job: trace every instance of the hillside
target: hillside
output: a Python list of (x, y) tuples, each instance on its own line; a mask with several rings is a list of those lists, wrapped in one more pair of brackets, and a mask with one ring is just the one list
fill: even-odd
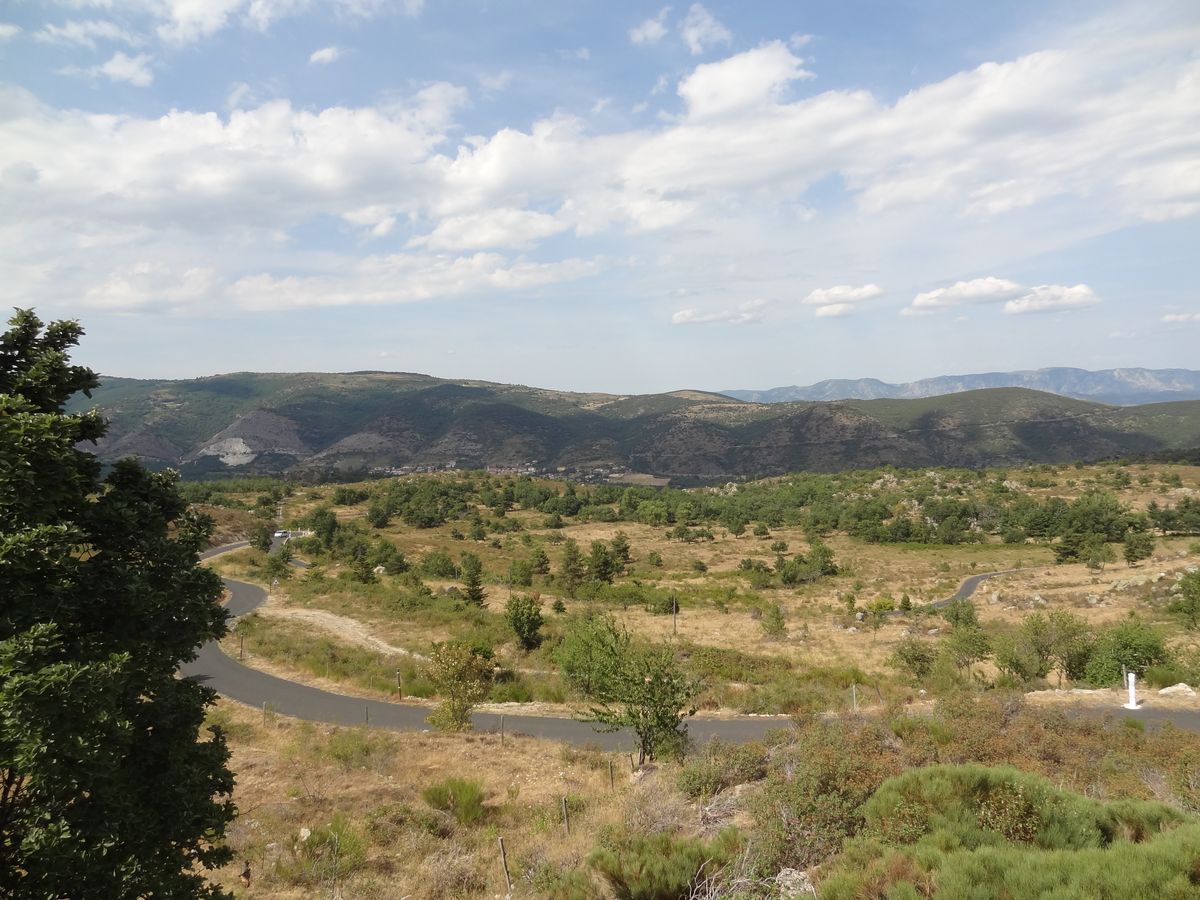
[(235, 374), (181, 381), (105, 378), (91, 401), (76, 397), (74, 408), (99, 407), (112, 425), (96, 453), (107, 462), (131, 454), (153, 465), (178, 467), (187, 475), (325, 470), (361, 473), (372, 469), (504, 467), (542, 472), (569, 471), (603, 478), (627, 470), (694, 482), (804, 470), (831, 471), (887, 464), (973, 466), (1065, 461), (1200, 446), (1200, 400), (1125, 408), (1086, 402), (1023, 389), (984, 390), (928, 399), (760, 404), (694, 391), (629, 396), (573, 393), (476, 381), (453, 381), (406, 373), (365, 372), (344, 374)]
[(1031, 370), (935, 377), (907, 383), (894, 384), (871, 378), (825, 380), (812, 385), (779, 387), (765, 390), (733, 390), (722, 392), (727, 396), (747, 401), (768, 403), (806, 401), (896, 399), (915, 399), (990, 388), (1019, 387), (1115, 405), (1130, 405), (1200, 399), (1200, 370), (1127, 368), (1092, 371), (1074, 368), (1057, 367)]

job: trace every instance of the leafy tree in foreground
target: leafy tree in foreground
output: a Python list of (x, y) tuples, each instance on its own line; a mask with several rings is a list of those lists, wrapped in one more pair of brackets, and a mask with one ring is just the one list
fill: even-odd
[(582, 719), (598, 724), (603, 732), (627, 728), (634, 732), (639, 742), (639, 764), (655, 759), (661, 752), (682, 752), (686, 739), (686, 727), (683, 720), (697, 711), (693, 703), (700, 685), (681, 670), (670, 645), (637, 644), (610, 616), (591, 616), (573, 623), (559, 648), (558, 659), (566, 677), (591, 702)]
[(226, 863), (231, 853), (219, 843), (233, 812), (227, 744), (217, 729), (198, 739), (213, 691), (195, 682), (174, 677), (179, 663), (193, 659), (197, 646), (226, 632), (219, 577), (197, 565), (197, 552), (204, 547), (212, 523), (189, 512), (173, 473), (151, 474), (132, 461), (120, 461), (104, 479), (96, 458), (74, 447), (102, 436), (106, 425), (95, 413), (65, 414), (64, 405), (72, 395), (98, 385), (93, 371), (69, 364), (68, 353), (83, 332), (74, 321), (44, 325), (31, 311), (18, 311), (0, 338), (0, 579), (4, 599), (0, 611), (0, 896), (53, 897), (218, 897), (223, 892), (206, 882), (201, 871)]
[(470, 715), (473, 707), (487, 696), (492, 672), (492, 665), (461, 640), (434, 644), (427, 666), (427, 674), (442, 700), (438, 707), (428, 718), (429, 723), (443, 731), (463, 731), (472, 729)]

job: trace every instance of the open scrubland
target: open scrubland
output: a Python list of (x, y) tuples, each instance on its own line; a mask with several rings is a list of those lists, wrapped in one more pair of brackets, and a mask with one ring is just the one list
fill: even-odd
[[(267, 607), (238, 623), (226, 645), (251, 665), (342, 692), (425, 702), (446, 733), (399, 735), (292, 722), (223, 701), (214, 715), (230, 734), (242, 813), (231, 840), (254, 873), (249, 896), (492, 896), (506, 893), (498, 839), (505, 837), (514, 896), (622, 897), (765, 896), (813, 888), (830, 897), (963, 896), (956, 886), (981, 882), (1013, 896), (1192, 896), (1198, 880), (1197, 738), (1169, 727), (1147, 733), (1135, 722), (1063, 715), (1063, 700), (1117, 710), (1122, 667), (1136, 670), (1155, 688), (1200, 681), (1200, 574), (1200, 469), (1180, 465), (1109, 463), (996, 470), (878, 470), (781, 478), (680, 491), (458, 473), (314, 487), (267, 480), (186, 484), (191, 500), (218, 518), (223, 537), (251, 537), (260, 545), (214, 559), (219, 572), (271, 587)], [(685, 749), (661, 731), (634, 773), (628, 758), (508, 736), (452, 733), (463, 707), (555, 715), (620, 714), (659, 703), (703, 716), (778, 714), (781, 731), (759, 744)], [(672, 684), (669, 698), (619, 695), (616, 675), (596, 665), (605, 648), (642, 664), (646, 685)], [(967, 577), (993, 572), (969, 601), (943, 604)], [(269, 535), (277, 526), (312, 533), (268, 554)], [(1195, 700), (1150, 694), (1150, 705), (1195, 707)]]

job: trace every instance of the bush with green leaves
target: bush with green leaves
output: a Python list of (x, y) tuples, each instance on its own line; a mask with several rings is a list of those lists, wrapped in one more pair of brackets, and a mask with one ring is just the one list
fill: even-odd
[(911, 675), (920, 682), (932, 672), (937, 655), (936, 649), (930, 641), (914, 637), (907, 637), (898, 642), (887, 664)]
[(448, 641), (434, 645), (426, 665), (426, 675), (434, 685), (441, 700), (439, 706), (428, 718), (429, 723), (444, 731), (465, 731), (471, 728), (470, 714), (473, 708), (487, 696), (492, 676), (493, 664), (464, 641)]
[(618, 900), (676, 900), (690, 896), (695, 886), (706, 876), (717, 872), (739, 852), (744, 842), (735, 828), (726, 828), (710, 841), (662, 833), (649, 836), (626, 833), (611, 837), (604, 846), (594, 851), (588, 858), (589, 865), (601, 874)]
[(1111, 685), (1122, 682), (1124, 671), (1132, 671), (1142, 675), (1150, 666), (1161, 665), (1171, 660), (1161, 632), (1132, 615), (1127, 619), (1099, 633), (1089, 655), (1084, 674), (1085, 680), (1094, 685)]
[(430, 785), (423, 790), (422, 797), (431, 807), (449, 813), (460, 825), (472, 825), (481, 822), (485, 818), (484, 794), (482, 784), (476, 780), (458, 777), (451, 777)]
[(1048, 779), (1003, 767), (941, 765), (913, 770), (884, 783), (864, 805), (865, 828), (826, 871), (821, 897), (845, 900), (867, 896), (894, 897), (1005, 897), (1022, 900), (1053, 896), (1077, 900), (1096, 897), (1195, 897), (1194, 866), (1200, 851), (1200, 827), (1179, 811), (1159, 803), (1120, 801), (1107, 804), (1054, 786)]
[(509, 598), (506, 604), (504, 613), (505, 619), (514, 633), (521, 648), (527, 652), (536, 649), (542, 642), (541, 628), (544, 623), (540, 603), (531, 597), (523, 595), (516, 595)]

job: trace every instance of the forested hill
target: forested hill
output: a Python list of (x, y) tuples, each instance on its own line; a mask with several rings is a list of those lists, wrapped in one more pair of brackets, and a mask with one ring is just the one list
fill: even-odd
[(234, 374), (179, 381), (105, 378), (91, 400), (75, 397), (74, 408), (99, 407), (112, 424), (97, 452), (106, 461), (134, 454), (153, 466), (174, 466), (193, 476), (230, 472), (261, 473), (322, 469), (352, 472), (411, 466), (518, 467), (546, 473), (564, 469), (600, 477), (621, 469), (691, 482), (766, 475), (799, 470), (828, 471), (892, 464), (902, 466), (979, 466), (1095, 459), (1134, 453), (1200, 447), (1200, 400), (1118, 408), (1022, 389), (981, 390), (927, 399), (759, 404), (696, 391), (630, 396), (573, 393), (485, 382), (444, 380), (418, 374), (366, 372), (343, 374)]
[(1182, 400), (1200, 399), (1200, 370), (1125, 368), (1094, 371), (1075, 368), (1056, 367), (1042, 369), (934, 377), (906, 383), (888, 383), (873, 378), (825, 380), (811, 385), (779, 387), (763, 390), (731, 390), (723, 393), (733, 398), (757, 402), (779, 402), (869, 399), (915, 399), (988, 388), (1021, 387), (1097, 402), (1119, 405), (1131, 405)]

